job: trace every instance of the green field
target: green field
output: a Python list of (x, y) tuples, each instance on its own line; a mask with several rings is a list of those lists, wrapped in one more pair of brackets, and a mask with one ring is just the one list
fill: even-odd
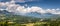
[(33, 17), (22, 16), (18, 15), (10, 15), (0, 14), (0, 26), (60, 26), (60, 17), (54, 18), (55, 19), (48, 18), (50, 19), (44, 18), (45, 19)]

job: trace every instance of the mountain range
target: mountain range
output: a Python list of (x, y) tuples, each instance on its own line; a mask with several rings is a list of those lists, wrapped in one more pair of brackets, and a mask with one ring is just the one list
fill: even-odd
[[(60, 17), (60, 15), (51, 14), (51, 13), (42, 14), (35, 12), (30, 12), (32, 13), (28, 13), (25, 15), (19, 15), (22, 16), (28, 16), (32, 17), (43, 18), (55, 18)], [(11, 12), (9, 12), (5, 10), (1, 11), (0, 9), (0, 14), (12, 15), (17, 15)]]

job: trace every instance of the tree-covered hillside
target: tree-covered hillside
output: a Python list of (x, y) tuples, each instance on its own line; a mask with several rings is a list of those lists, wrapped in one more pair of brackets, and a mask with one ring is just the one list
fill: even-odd
[(27, 16), (16, 15), (8, 14), (0, 14), (0, 26), (60, 26), (60, 16), (54, 16), (50, 18), (40, 18)]
[(16, 23), (22, 22), (20, 23), (25, 22), (27, 23), (28, 22), (35, 22), (40, 20), (40, 18), (32, 17), (27, 16), (15, 15), (9, 15), (11, 14), (7, 15), (5, 14), (0, 14), (0, 20), (9, 21), (7, 20), (18, 22)]

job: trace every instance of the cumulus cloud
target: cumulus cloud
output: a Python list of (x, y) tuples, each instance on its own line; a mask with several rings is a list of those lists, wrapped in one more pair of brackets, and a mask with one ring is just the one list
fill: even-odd
[(23, 3), (31, 1), (37, 1), (35, 0), (11, 0), (13, 1), (21, 3)]
[(23, 0), (13, 0), (16, 2), (25, 3), (27, 1)]
[(21, 3), (29, 2), (34, 1), (43, 1), (41, 0), (11, 0), (13, 1)]
[(4, 9), (10, 12), (12, 12), (16, 14), (23, 14), (23, 15), (27, 13), (36, 12), (42, 14), (48, 13), (55, 14), (60, 14), (60, 9), (59, 8), (55, 9), (44, 9), (40, 7), (35, 6), (24, 8), (26, 7), (16, 4), (15, 5), (15, 1), (10, 1), (12, 2), (7, 2), (3, 3), (5, 2), (0, 2), (0, 10), (3, 10)]

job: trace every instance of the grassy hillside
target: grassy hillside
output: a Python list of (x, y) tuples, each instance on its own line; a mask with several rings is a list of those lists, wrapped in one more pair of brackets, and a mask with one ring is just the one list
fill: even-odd
[(33, 17), (25, 16), (17, 15), (13, 15), (9, 14), (9, 15), (4, 14), (0, 14), (0, 26), (60, 26), (60, 16), (54, 16), (50, 18), (41, 18)]
[(18, 22), (16, 23), (22, 22), (20, 23), (25, 22), (30, 22), (28, 21), (32, 22), (35, 22), (39, 20), (40, 20), (40, 18), (32, 17), (25, 16), (17, 15), (12, 15), (0, 14), (0, 20), (9, 21), (7, 20)]

